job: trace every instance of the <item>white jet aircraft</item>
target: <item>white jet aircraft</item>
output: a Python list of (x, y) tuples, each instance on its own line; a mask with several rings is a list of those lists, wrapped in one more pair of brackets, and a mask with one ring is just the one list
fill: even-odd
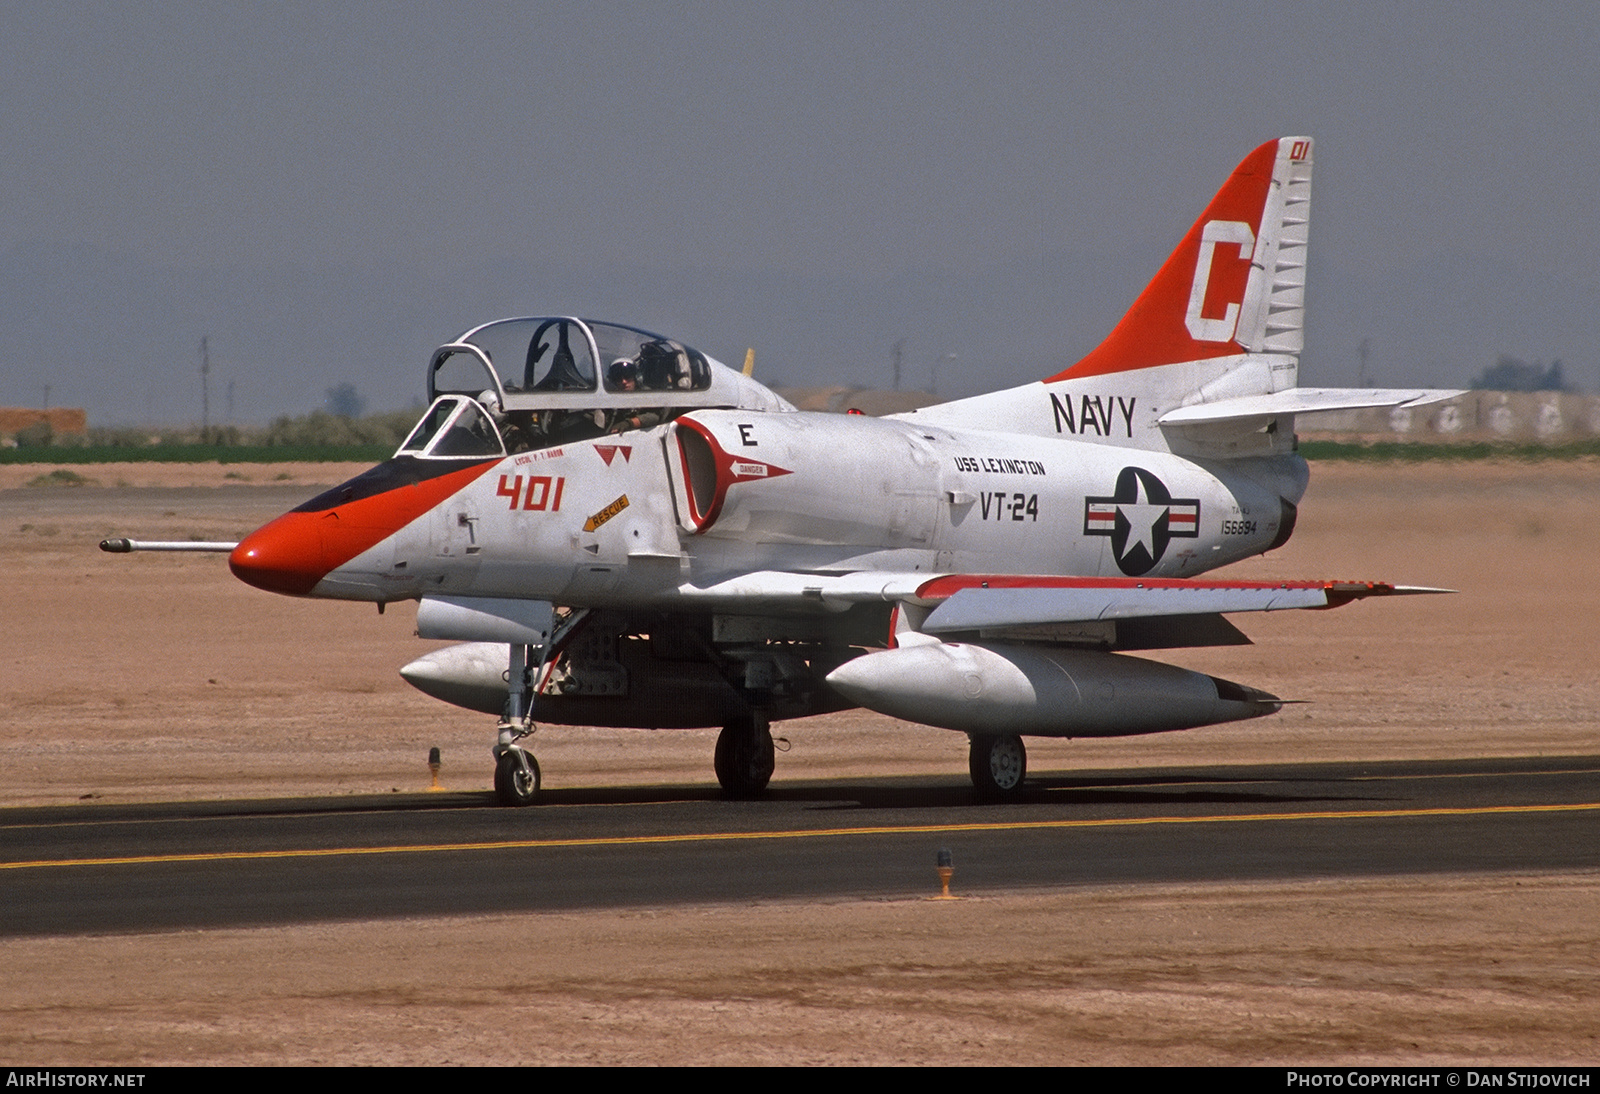
[[(416, 659), (401, 674), (423, 692), (497, 716), (495, 787), (505, 805), (532, 803), (541, 775), (527, 742), (535, 722), (649, 728), (721, 726), (714, 769), (727, 795), (760, 795), (775, 769), (770, 722), (858, 706), (969, 735), (971, 779), (988, 796), (1017, 791), (1026, 776), (1023, 737), (1120, 736), (1182, 729), (1275, 713), (1281, 700), (1254, 688), (1129, 655), (1127, 651), (1248, 643), (1227, 613), (1336, 606), (1366, 596), (1432, 591), (1377, 583), (1198, 581), (1196, 576), (1287, 542), (1309, 477), (1293, 433), (1296, 415), (1337, 409), (1424, 405), (1457, 392), (1298, 388), (1313, 142), (1293, 136), (1259, 146), (1242, 162), (1115, 329), (1082, 361), (1035, 384), (883, 418), (801, 412), (747, 376), (671, 339), (622, 326), (567, 317), (509, 319), (477, 327), (434, 352), (427, 373), (431, 406), (393, 458), (273, 521), (231, 548), (230, 568), (245, 583), (288, 595), (391, 603), (417, 599), (420, 636), (463, 642)], [(113, 540), (106, 549), (178, 548)]]

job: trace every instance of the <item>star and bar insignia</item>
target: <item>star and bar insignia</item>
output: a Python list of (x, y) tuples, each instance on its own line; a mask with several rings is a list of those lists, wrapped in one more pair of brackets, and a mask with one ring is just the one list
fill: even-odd
[(1199, 499), (1173, 499), (1164, 485), (1153, 473), (1139, 467), (1125, 467), (1118, 476), (1113, 495), (1106, 497), (1086, 497), (1084, 535), (1109, 536), (1115, 559), (1123, 574), (1139, 577), (1152, 569), (1163, 556), (1172, 538), (1198, 538), (1200, 505)]

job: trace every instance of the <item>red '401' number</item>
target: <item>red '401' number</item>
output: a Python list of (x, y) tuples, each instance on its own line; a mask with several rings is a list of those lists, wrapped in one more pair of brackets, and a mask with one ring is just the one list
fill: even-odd
[(529, 511), (559, 511), (565, 483), (564, 477), (541, 476), (528, 476), (525, 492), (523, 487), (524, 477), (520, 475), (510, 476), (501, 474), (496, 494), (509, 499), (509, 509), (514, 511), (520, 508)]

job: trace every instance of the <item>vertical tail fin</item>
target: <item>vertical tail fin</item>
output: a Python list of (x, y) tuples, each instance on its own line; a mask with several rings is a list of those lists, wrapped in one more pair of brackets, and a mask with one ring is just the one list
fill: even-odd
[[(1313, 143), (1308, 137), (1287, 137), (1261, 145), (1244, 159), (1114, 330), (1093, 352), (1046, 383), (1175, 364), (1204, 361), (1250, 353), (1298, 356), (1303, 346), (1304, 291)], [(1294, 387), (1293, 369), (1274, 368), (1273, 388)]]
[(1296, 386), (1302, 349), (1312, 154), (1310, 137), (1286, 137), (1263, 144), (1243, 160), (1105, 341), (1074, 365), (1042, 382), (915, 411), (918, 420), (1216, 458), (1279, 455), (1293, 451), (1296, 416), (1356, 408), (1423, 405), (1462, 393), (1448, 389), (1307, 389)]

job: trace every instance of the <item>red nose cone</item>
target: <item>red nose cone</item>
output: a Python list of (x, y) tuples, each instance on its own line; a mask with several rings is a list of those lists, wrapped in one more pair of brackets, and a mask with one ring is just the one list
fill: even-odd
[(327, 519), (328, 514), (291, 512), (271, 522), (245, 538), (230, 555), (229, 566), (234, 575), (243, 582), (264, 590), (291, 595), (307, 595), (332, 568), (326, 561), (320, 522)]

